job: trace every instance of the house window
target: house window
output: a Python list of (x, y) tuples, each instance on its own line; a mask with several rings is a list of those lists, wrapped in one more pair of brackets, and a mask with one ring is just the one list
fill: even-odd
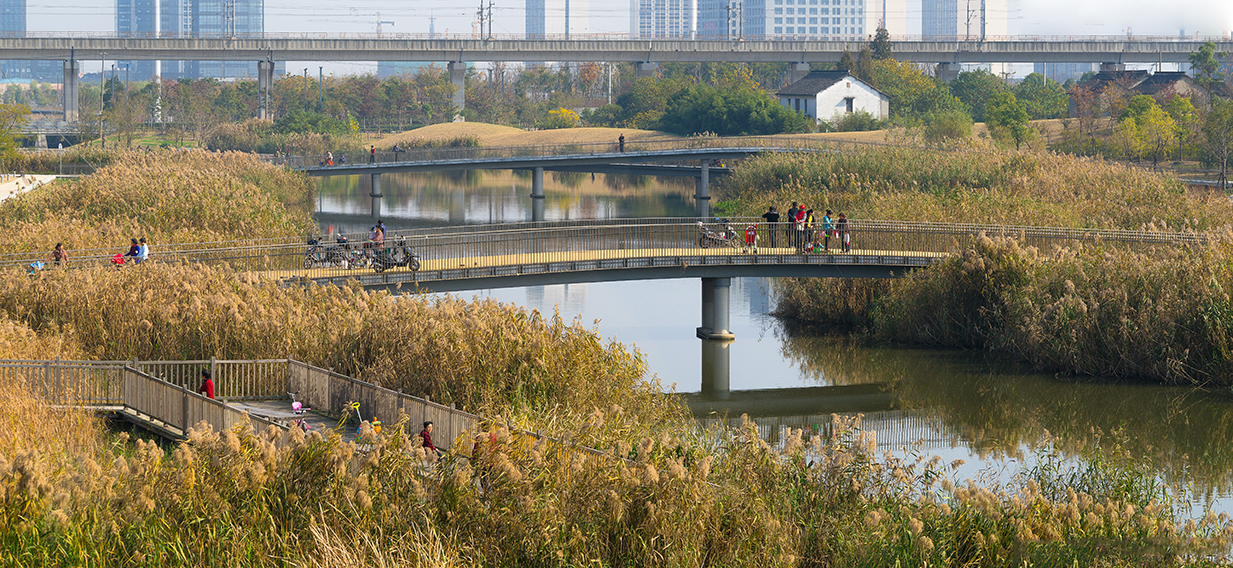
[(795, 13), (794, 8), (787, 8), (787, 12), (785, 12), (789, 15), (793, 15)]
[(801, 99), (797, 98), (795, 100), (794, 98), (795, 105), (795, 109), (798, 113), (801, 109)]
[(852, 113), (854, 110), (854, 97), (847, 97), (844, 99), (845, 103), (845, 109), (847, 113)]
[(809, 24), (817, 24), (817, 18), (810, 18)]
[(783, 13), (783, 8), (775, 8), (775, 12), (774, 13), (778, 15)]

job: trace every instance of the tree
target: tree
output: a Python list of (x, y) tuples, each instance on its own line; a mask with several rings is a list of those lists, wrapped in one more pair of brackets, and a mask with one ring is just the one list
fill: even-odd
[(856, 66), (854, 61), (850, 52), (845, 49), (839, 61), (836, 65), (837, 70), (851, 73)]
[(679, 91), (670, 98), (658, 124), (660, 129), (682, 135), (698, 134), (708, 132), (720, 135), (754, 135), (805, 131), (808, 123), (804, 116), (782, 106), (768, 92), (758, 89), (722, 90), (706, 85), (696, 85)]
[(0, 106), (0, 170), (9, 171), (11, 163), (18, 158), (16, 135), (26, 123), (30, 114), (30, 108), (24, 105), (11, 105), (5, 104)]
[(1047, 79), (1044, 75), (1037, 73), (1031, 73), (1013, 89), (1017, 99), (1024, 105), (1030, 117), (1034, 120), (1064, 118), (1068, 111), (1068, 96), (1066, 91), (1059, 83)]
[(870, 47), (873, 60), (879, 60), (892, 59), (893, 57), (889, 34), (886, 28), (880, 25), (876, 31), (875, 37)]
[(1135, 120), (1132, 116), (1127, 118), (1118, 123), (1114, 130), (1112, 138), (1115, 144), (1120, 148), (1123, 158), (1127, 160), (1136, 160), (1142, 153), (1143, 149), (1142, 140)]
[(931, 113), (924, 118), (926, 123), (924, 133), (926, 142), (930, 144), (942, 144), (954, 140), (964, 139), (970, 137), (973, 124), (972, 118), (958, 108)]
[(1029, 124), (1030, 118), (1022, 105), (1018, 102), (1013, 93), (1005, 91), (995, 95), (989, 103), (986, 112), (986, 123), (1004, 131), (1014, 142), (1017, 151), (1023, 142), (1027, 140), (1031, 133), (1031, 128)]
[(1228, 189), (1228, 174), (1230, 158), (1233, 153), (1233, 101), (1227, 100), (1213, 99), (1212, 106), (1203, 125), (1204, 147), (1214, 162), (1220, 166), (1219, 180), (1221, 189)]
[(987, 70), (979, 69), (972, 71), (963, 71), (949, 84), (950, 92), (961, 101), (970, 109), (972, 118), (978, 122), (986, 121), (985, 110), (988, 103), (996, 94), (1008, 91), (1008, 87), (1001, 78)]
[(1141, 122), (1143, 118), (1152, 107), (1158, 107), (1156, 102), (1151, 96), (1140, 94), (1131, 97), (1123, 110), (1118, 117), (1119, 120), (1123, 120), (1129, 117)]
[(1164, 109), (1174, 121), (1177, 140), (1178, 154), (1178, 159), (1185, 159), (1191, 149), (1199, 127), (1199, 112), (1193, 105), (1189, 97), (1174, 97), (1165, 105)]
[(1221, 81), (1219, 70), (1220, 64), (1219, 60), (1227, 54), (1216, 52), (1215, 42), (1207, 41), (1200, 47), (1199, 51), (1190, 55), (1189, 60), (1197, 82), (1206, 89), (1210, 91), (1215, 84)]
[(1158, 167), (1159, 161), (1162, 157), (1167, 157), (1175, 147), (1176, 141), (1176, 126), (1172, 117), (1153, 101), (1151, 105), (1136, 122), (1138, 129), (1138, 134), (1142, 142), (1144, 151), (1151, 156), (1154, 170)]
[(855, 68), (852, 71), (853, 75), (866, 82), (872, 82), (873, 77), (874, 59), (870, 50), (868, 47), (863, 47), (858, 54)]
[(944, 83), (937, 82), (912, 63), (888, 59), (874, 62), (873, 78), (871, 84), (890, 97), (890, 112), (892, 116), (915, 118), (920, 118), (931, 112), (953, 108), (961, 108), (962, 104), (952, 96)]
[(138, 95), (119, 90), (112, 99), (110, 108), (105, 112), (105, 119), (120, 137), (126, 147), (131, 147), (133, 140), (136, 136), (138, 129), (146, 119), (148, 106)]

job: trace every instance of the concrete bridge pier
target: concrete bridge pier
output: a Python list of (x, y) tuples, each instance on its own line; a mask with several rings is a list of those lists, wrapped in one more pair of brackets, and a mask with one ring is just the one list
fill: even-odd
[(74, 122), (78, 120), (79, 112), (79, 96), (78, 83), (79, 63), (74, 59), (67, 59), (63, 65), (63, 82), (62, 87), (63, 109), (63, 119), (67, 122)]
[(704, 398), (715, 400), (726, 400), (730, 398), (730, 347), (734, 341), (728, 340), (702, 340), (701, 345), (701, 393)]
[(540, 167), (533, 168), (532, 185), (532, 191), (530, 196), (532, 200), (532, 221), (536, 222), (540, 222), (544, 221), (544, 206), (543, 181), (544, 169)]
[(646, 62), (639, 62), (634, 63), (635, 75), (636, 78), (645, 77), (655, 77), (658, 67), (656, 63)]
[(267, 60), (258, 62), (258, 114), (257, 118), (262, 119), (271, 118), (269, 108), (270, 93), (273, 84), (274, 62)]
[(700, 176), (697, 179), (697, 186), (695, 195), (697, 214), (698, 217), (710, 217), (709, 174), (709, 160), (701, 160)]
[(936, 76), (941, 80), (948, 83), (956, 79), (961, 70), (961, 65), (957, 63), (938, 63), (935, 72)]
[(370, 174), (371, 178), (371, 186), (370, 190), (371, 204), (371, 214), (374, 219), (381, 217), (381, 204), (383, 196), (380, 183), (381, 174)]
[(460, 113), (465, 107), (465, 82), (467, 67), (467, 63), (462, 61), (452, 61), (447, 63), (449, 78), (451, 83), (455, 88), (452, 100), (456, 112)]
[(705, 340), (734, 340), (735, 336), (729, 329), (729, 315), (731, 278), (725, 277), (717, 278), (702, 278), (702, 325), (695, 331), (698, 337)]
[(789, 83), (793, 83), (801, 80), (810, 73), (810, 64), (806, 62), (800, 62), (798, 63), (793, 63), (788, 65), (788, 75)]

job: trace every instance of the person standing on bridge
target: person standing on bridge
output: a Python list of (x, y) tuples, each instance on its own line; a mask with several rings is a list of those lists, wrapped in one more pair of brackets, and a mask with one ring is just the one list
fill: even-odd
[(618, 148), (620, 153), (625, 153), (625, 137), (623, 133), (618, 137)]
[(793, 224), (795, 221), (796, 214), (798, 210), (798, 202), (793, 201), (787, 213), (785, 232), (785, 236), (787, 240), (787, 246), (793, 246), (794, 242), (793, 241), (794, 229)]
[(329, 166), (333, 166), (334, 164), (333, 156), (332, 151), (328, 152), (327, 151), (327, 155), (326, 164)]
[(210, 399), (215, 399), (215, 390), (210, 371), (206, 369), (201, 370), (202, 382), (197, 392), (202, 395)]
[(375, 163), (376, 154), (375, 145), (370, 145), (370, 162), (368, 163), (372, 164)]
[(777, 224), (780, 218), (780, 214), (776, 210), (776, 208), (772, 205), (762, 216), (769, 225), (768, 233), (770, 238), (770, 244), (771, 248), (776, 248), (776, 238)]
[(849, 222), (845, 212), (840, 212), (836, 227), (836, 231), (842, 240), (842, 252), (846, 253), (850, 251), (850, 243)]
[(832, 215), (832, 211), (828, 209), (822, 219), (822, 228), (824, 240), (824, 245), (823, 250), (829, 253), (829, 240), (834, 232), (834, 236), (838, 237), (838, 233), (835, 230), (835, 226), (834, 221), (831, 216)]

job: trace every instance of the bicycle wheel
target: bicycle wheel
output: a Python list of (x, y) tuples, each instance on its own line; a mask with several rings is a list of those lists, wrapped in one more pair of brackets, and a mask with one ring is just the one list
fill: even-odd
[(412, 272), (418, 271), (421, 266), (420, 261), (414, 257), (409, 260), (408, 267)]
[(709, 248), (710, 244), (709, 239), (705, 236), (699, 236), (698, 243), (699, 247), (704, 248)]
[(305, 256), (303, 263), (303, 269), (309, 269), (313, 268), (313, 260), (311, 256)]

